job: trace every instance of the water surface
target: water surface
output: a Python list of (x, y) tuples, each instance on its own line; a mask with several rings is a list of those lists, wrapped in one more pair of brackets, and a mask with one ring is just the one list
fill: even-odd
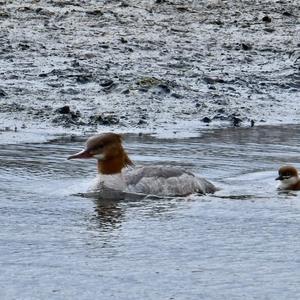
[(300, 200), (298, 194), (278, 194), (275, 179), (279, 165), (288, 162), (300, 166), (298, 151), (300, 126), (281, 127), (238, 128), (201, 132), (197, 138), (164, 140), (146, 136), (126, 136), (126, 147), (136, 164), (164, 164), (182, 166), (211, 180), (223, 190), (212, 196), (195, 196), (179, 199), (157, 199), (109, 201), (80, 197), (76, 194), (84, 192), (93, 178), (96, 170), (94, 161), (67, 161), (65, 157), (81, 148), (85, 138), (72, 140), (64, 138), (40, 144), (3, 145), (0, 150), (0, 262), (1, 266), (0, 283), (0, 299), (9, 299), (196, 299), (300, 299), (300, 240)]

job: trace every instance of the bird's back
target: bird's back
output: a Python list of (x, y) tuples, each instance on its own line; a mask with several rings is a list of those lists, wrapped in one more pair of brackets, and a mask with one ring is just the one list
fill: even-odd
[(147, 166), (126, 170), (124, 173), (124, 178), (126, 182), (128, 191), (138, 193), (167, 196), (183, 196), (195, 193), (205, 194), (214, 192), (217, 190), (215, 186), (204, 178), (200, 178), (191, 173), (180, 168), (161, 166)]

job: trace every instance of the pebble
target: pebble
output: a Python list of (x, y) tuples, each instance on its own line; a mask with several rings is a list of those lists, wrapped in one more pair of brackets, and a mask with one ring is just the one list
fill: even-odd
[(239, 127), (242, 121), (243, 120), (235, 116), (232, 117), (232, 122), (234, 127)]
[(243, 50), (247, 51), (252, 49), (253, 48), (251, 44), (246, 43), (242, 43), (241, 45)]
[(208, 117), (204, 117), (202, 120), (202, 122), (206, 123), (210, 123), (211, 121), (212, 120)]
[(76, 79), (77, 84), (78, 83), (85, 84), (91, 81), (92, 80), (92, 76), (90, 75), (78, 75)]
[(272, 22), (272, 20), (270, 16), (267, 15), (263, 17), (262, 20), (263, 22), (270, 23)]
[(8, 95), (7, 94), (3, 89), (0, 89), (0, 97), (4, 97)]
[(106, 87), (106, 88), (111, 86), (114, 82), (113, 80), (109, 79), (107, 80), (106, 80), (100, 83), (100, 84), (102, 87)]
[(113, 115), (107, 115), (101, 114), (99, 115), (95, 115), (90, 117), (89, 123), (90, 125), (92, 124), (109, 125), (114, 125), (119, 123), (119, 118), (117, 116)]
[(71, 111), (70, 106), (66, 105), (64, 106), (59, 108), (54, 111), (61, 114), (69, 114)]

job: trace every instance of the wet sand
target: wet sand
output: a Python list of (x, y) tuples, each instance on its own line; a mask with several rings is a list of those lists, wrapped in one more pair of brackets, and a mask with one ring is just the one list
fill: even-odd
[(111, 130), (173, 134), (183, 131), (183, 136), (196, 132), (199, 127), (212, 126), (250, 126), (252, 120), (256, 124), (299, 123), (299, 10), (298, 1), (266, 1), (254, 5), (252, 1), (168, 1), (16, 1), (0, 1), (1, 32), (0, 36), (1, 70), (0, 77), (0, 127), (37, 129), (48, 127), (62, 128), (74, 132)]

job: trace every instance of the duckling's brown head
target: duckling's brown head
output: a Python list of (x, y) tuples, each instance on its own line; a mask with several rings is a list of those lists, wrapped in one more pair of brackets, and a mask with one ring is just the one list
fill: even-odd
[(68, 159), (85, 159), (94, 158), (98, 160), (98, 169), (100, 173), (105, 174), (113, 174), (121, 172), (122, 168), (133, 164), (129, 158), (122, 145), (122, 138), (119, 134), (113, 133), (104, 133), (96, 135), (89, 138), (86, 143), (85, 148), (81, 151), (75, 154), (68, 157)]
[(298, 172), (296, 168), (290, 165), (284, 165), (286, 166), (281, 166), (278, 171), (279, 176), (276, 179), (276, 180), (285, 181), (295, 177), (298, 177)]

